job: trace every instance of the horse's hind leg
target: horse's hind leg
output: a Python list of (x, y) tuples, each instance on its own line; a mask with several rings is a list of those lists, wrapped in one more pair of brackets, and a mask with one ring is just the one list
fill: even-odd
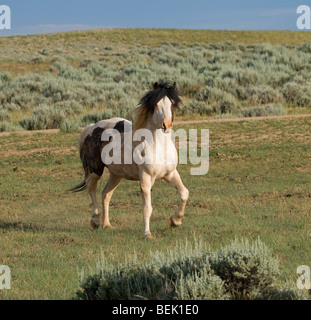
[(86, 186), (92, 200), (93, 207), (94, 209), (92, 214), (91, 223), (92, 228), (96, 228), (99, 227), (100, 221), (100, 215), (97, 201), (96, 194), (97, 183), (100, 178), (101, 177), (94, 173), (91, 173), (86, 180)]
[(179, 192), (181, 200), (179, 205), (174, 215), (172, 215), (170, 219), (170, 223), (171, 227), (176, 227), (181, 225), (184, 214), (185, 207), (189, 196), (189, 192), (188, 190), (183, 184), (177, 169), (163, 179), (170, 184), (172, 186)]
[(111, 172), (107, 183), (105, 187), (102, 192), (103, 213), (103, 218), (102, 216), (101, 224), (102, 228), (112, 228), (112, 227), (109, 220), (109, 206), (112, 195), (115, 189), (116, 189), (120, 182), (121, 178), (115, 175)]

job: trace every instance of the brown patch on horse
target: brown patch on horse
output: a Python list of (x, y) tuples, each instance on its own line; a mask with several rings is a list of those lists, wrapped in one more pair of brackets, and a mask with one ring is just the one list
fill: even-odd
[(86, 137), (80, 151), (80, 156), (83, 166), (85, 172), (85, 176), (88, 177), (92, 173), (102, 176), (105, 165), (101, 158), (101, 153), (102, 149), (107, 142), (100, 141), (102, 134), (105, 129), (97, 127)]
[[(105, 129), (100, 127), (96, 127), (90, 134), (86, 136), (80, 150), (80, 157), (82, 162), (86, 177), (93, 173), (97, 174), (98, 176), (102, 176), (105, 165), (102, 160), (101, 155), (102, 150), (104, 146), (108, 144), (111, 141), (101, 141), (102, 134)], [(115, 124), (114, 129), (118, 130), (121, 134), (124, 132), (124, 121), (120, 121)]]
[(115, 124), (114, 129), (118, 130), (120, 134), (121, 133), (124, 133), (124, 129), (125, 121), (123, 120), (121, 121), (119, 121)]

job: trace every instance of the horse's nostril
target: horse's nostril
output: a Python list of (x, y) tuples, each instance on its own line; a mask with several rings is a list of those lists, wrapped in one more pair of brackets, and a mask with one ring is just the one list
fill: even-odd
[(165, 122), (162, 122), (162, 129), (166, 130), (166, 127)]

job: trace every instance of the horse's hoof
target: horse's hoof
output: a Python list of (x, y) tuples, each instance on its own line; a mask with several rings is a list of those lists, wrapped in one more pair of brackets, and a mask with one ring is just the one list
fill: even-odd
[(155, 238), (150, 234), (146, 234), (148, 235), (145, 235), (145, 239), (147, 240), (151, 240)]
[(96, 229), (100, 226), (97, 224), (96, 224), (91, 218), (90, 222), (92, 229)]
[(175, 223), (172, 217), (170, 217), (169, 222), (170, 227), (173, 228), (179, 227), (181, 225), (181, 221), (179, 224)]
[(107, 225), (103, 225), (102, 228), (103, 229), (108, 229), (112, 230), (116, 228), (114, 227), (110, 224), (105, 224)]

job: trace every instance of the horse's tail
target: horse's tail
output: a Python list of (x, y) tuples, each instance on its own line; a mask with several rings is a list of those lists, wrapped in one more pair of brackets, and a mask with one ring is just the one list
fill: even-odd
[(74, 192), (80, 192), (85, 190), (86, 189), (86, 185), (85, 181), (82, 181), (82, 182), (75, 186), (70, 189), (69, 191)]
[[(83, 146), (85, 138), (89, 132), (90, 128), (94, 125), (92, 124), (91, 124), (84, 128), (79, 138), (78, 145), (80, 155), (82, 163), (83, 163), (81, 150)], [(86, 182), (85, 182), (88, 175), (88, 174), (85, 169), (86, 169), (84, 165), (83, 165), (85, 173), (85, 179), (80, 183), (72, 187), (69, 191), (74, 192), (80, 192), (85, 190), (86, 188)]]

